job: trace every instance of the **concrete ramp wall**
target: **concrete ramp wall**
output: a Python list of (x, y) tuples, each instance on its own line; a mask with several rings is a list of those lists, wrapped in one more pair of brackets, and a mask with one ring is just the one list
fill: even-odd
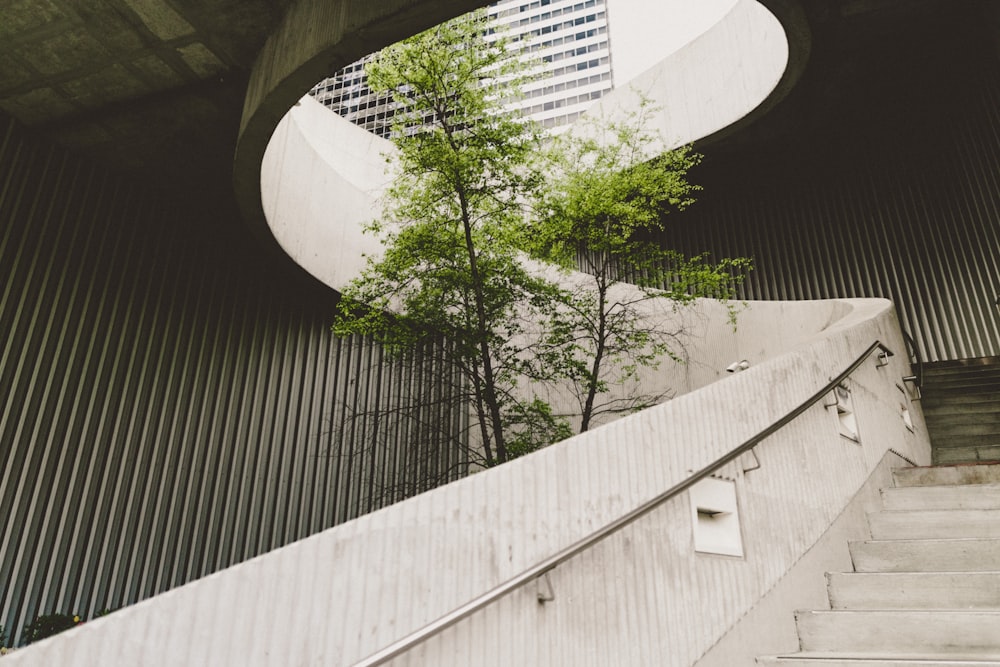
[[(879, 299), (802, 304), (806, 315), (795, 317), (796, 304), (750, 304), (754, 324), (733, 332), (719, 322), (696, 361), (708, 367), (745, 349), (767, 355), (745, 371), (523, 458), (407, 500), (17, 652), (4, 659), (15, 665), (76, 664), (349, 665), (425, 625), (631, 510), (771, 424), (845, 368), (877, 338), (897, 354), (880, 368), (874, 356), (849, 378), (860, 435), (858, 442), (840, 436), (835, 412), (818, 404), (758, 447), (756, 459), (748, 455), (721, 472), (735, 484), (742, 524), (743, 558), (696, 553), (692, 535), (693, 509), (685, 493), (550, 573), (555, 600), (540, 605), (534, 585), (522, 588), (456, 625), (392, 663), (420, 665), (540, 665), (627, 664), (692, 665), (809, 551), (891, 449), (921, 464), (929, 460), (929, 446), (918, 409), (910, 402), (901, 378), (910, 373), (892, 306)], [(902, 422), (903, 407), (914, 417), (913, 432)]]

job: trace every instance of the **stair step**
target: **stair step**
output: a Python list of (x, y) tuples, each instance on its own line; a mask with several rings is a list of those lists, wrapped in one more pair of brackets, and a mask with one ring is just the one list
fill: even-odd
[(970, 368), (989, 366), (995, 364), (1000, 364), (1000, 356), (985, 356), (978, 357), (927, 362), (923, 365), (926, 369), (931, 370)]
[(950, 413), (926, 415), (929, 427), (940, 428), (958, 426), (972, 426), (986, 428), (992, 426), (1000, 432), (1000, 401), (992, 409), (983, 411), (979, 413)]
[(1000, 483), (1000, 464), (966, 464), (920, 467), (900, 468), (893, 471), (893, 478), (896, 487), (978, 484)]
[(924, 367), (922, 375), (922, 379), (928, 383), (932, 383), (957, 379), (982, 377), (987, 378), (1000, 376), (1000, 365), (995, 364), (987, 366), (971, 367), (961, 369), (950, 370), (942, 372), (938, 369)]
[(925, 374), (923, 378), (925, 385), (935, 387), (945, 385), (954, 385), (967, 384), (971, 385), (982, 384), (997, 384), (1000, 380), (1000, 376), (994, 367), (988, 370), (968, 371), (957, 373), (940, 374), (936, 373)]
[(1000, 381), (1000, 372), (997, 368), (993, 367), (992, 368), (948, 373), (924, 373), (923, 378), (924, 384), (932, 386), (944, 383), (954, 383), (968, 381)]
[(995, 392), (983, 393), (979, 392), (973, 393), (958, 393), (948, 392), (937, 394), (932, 387), (928, 387), (925, 385), (922, 390), (922, 404), (927, 404), (932, 408), (936, 408), (944, 406), (951, 406), (964, 403), (973, 404), (977, 406), (995, 404), (1000, 401), (1000, 392)]
[[(972, 463), (898, 469), (892, 472), (896, 487), (882, 490), (883, 510), (867, 515), (873, 540), (848, 543), (856, 572), (826, 574), (830, 609), (796, 612), (800, 653), (757, 658), (758, 665), (793, 667), (1000, 667), (1000, 463)], [(935, 444), (934, 459), (960, 455), (977, 457), (1000, 450), (1000, 441), (977, 447), (938, 447), (941, 442), (955, 445), (978, 430), (980, 441), (994, 429), (998, 421), (996, 414), (965, 415), (946, 417), (936, 424), (930, 415), (927, 420)]]
[(832, 608), (840, 610), (877, 609), (883, 610), (896, 609), (926, 610), (931, 609), (985, 609), (1000, 610), (1000, 571), (987, 572), (827, 573), (829, 595)]
[(860, 572), (946, 572), (991, 571), (1000, 570), (1000, 539), (933, 539), (929, 540), (895, 540), (881, 541), (877, 540), (850, 542), (849, 547), (855, 571)]
[(881, 493), (884, 510), (936, 510), (959, 509), (1000, 509), (1000, 483), (990, 484), (949, 486), (935, 486), (892, 488), (883, 489)]
[(801, 611), (796, 613), (796, 622), (802, 651), (842, 652), (845, 656), (899, 658), (901, 653), (966, 659), (974, 657), (1000, 659), (1000, 611), (969, 610), (894, 610), (852, 611), (837, 610), (833, 611)]
[(975, 395), (1000, 394), (1000, 375), (992, 377), (971, 377), (935, 380), (924, 380), (921, 389), (923, 395), (938, 396), (944, 397), (954, 395), (959, 392), (963, 392)]
[(914, 656), (909, 659), (895, 658), (884, 659), (878, 658), (868, 658), (831, 657), (827, 654), (804, 653), (785, 656), (766, 657), (757, 659), (758, 665), (776, 665), (784, 667), (1000, 667), (1000, 659), (963, 660), (923, 656)]
[(955, 538), (1000, 538), (1000, 510), (990, 509), (960, 509), (956, 510), (905, 510), (883, 511), (869, 514), (868, 519), (872, 538), (876, 540), (897, 540)]
[(965, 435), (958, 433), (952, 433), (944, 436), (929, 434), (933, 446), (944, 448), (969, 447), (991, 447), (1000, 446), (1000, 435), (989, 434), (989, 435), (978, 434)]
[(932, 449), (932, 456), (935, 464), (973, 463), (979, 461), (995, 462), (1000, 461), (1000, 445), (974, 446), (944, 447), (935, 445)]
[(924, 376), (934, 378), (982, 374), (996, 374), (1000, 368), (1000, 358), (983, 358), (967, 363), (956, 363), (952, 364), (939, 362), (924, 364), (922, 368)]
[(996, 443), (1000, 444), (1000, 424), (996, 423), (983, 422), (979, 423), (947, 424), (940, 423), (936, 418), (931, 417), (927, 424), (929, 433), (932, 438), (937, 437), (946, 438), (952, 436), (966, 437), (973, 436), (991, 436)]
[(937, 423), (941, 420), (946, 420), (954, 417), (961, 418), (967, 418), (975, 420), (987, 416), (992, 416), (1000, 412), (1000, 402), (957, 401), (953, 403), (929, 403), (923, 406), (924, 418), (930, 423)]

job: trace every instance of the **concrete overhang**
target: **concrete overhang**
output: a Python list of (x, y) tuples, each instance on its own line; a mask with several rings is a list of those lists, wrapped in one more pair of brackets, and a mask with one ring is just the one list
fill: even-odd
[[(13, 0), (0, 9), (0, 108), (42, 136), (190, 200), (233, 202), (233, 185), (250, 229), (265, 248), (278, 248), (264, 220), (260, 200), (260, 170), (265, 148), (280, 120), (313, 83), (354, 59), (442, 20), (487, 3), (482, 0), (72, 0)], [(793, 142), (807, 132), (835, 133), (845, 110), (859, 117), (867, 112), (856, 92), (882, 83), (864, 79), (887, 59), (897, 58), (894, 41), (900, 36), (924, 48), (931, 59), (933, 42), (925, 41), (943, 18), (975, 25), (989, 43), (988, 50), (995, 58), (1000, 30), (1000, 3), (977, 0), (761, 0), (761, 4), (778, 19), (788, 42), (788, 64), (774, 88), (752, 111), (703, 138), (698, 147), (714, 153), (754, 151)], [(912, 63), (913, 77), (933, 60)], [(914, 17), (920, 22), (916, 31), (906, 32)]]
[[(393, 149), (390, 143), (356, 127), (307, 97), (289, 103), (289, 98), (307, 90), (315, 80), (315, 73), (300, 79), (297, 86), (285, 82), (302, 75), (292, 66), (279, 64), (262, 73), (260, 86), (252, 85), (237, 157), (237, 191), (244, 215), (262, 242), (277, 242), (286, 255), (324, 284), (339, 291), (364, 268), (364, 256), (380, 252), (378, 241), (362, 233), (362, 225), (376, 217), (379, 211), (378, 200), (386, 181), (384, 155)], [(740, 0), (711, 28), (634, 79), (631, 84), (611, 91), (589, 113), (612, 117), (638, 108), (640, 95), (652, 101), (658, 109), (651, 120), (673, 147), (726, 131), (734, 123), (749, 123), (754, 113), (792, 87), (808, 49), (798, 51), (795, 66), (788, 67), (790, 51), (781, 22), (757, 0)], [(790, 22), (801, 21), (799, 14), (785, 2), (781, 4)], [(270, 81), (278, 92), (263, 94)], [(301, 16), (302, 24), (313, 24), (312, 18)]]

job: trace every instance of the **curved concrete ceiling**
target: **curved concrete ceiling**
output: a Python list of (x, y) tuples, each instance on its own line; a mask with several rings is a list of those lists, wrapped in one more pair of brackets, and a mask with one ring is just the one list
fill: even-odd
[[(361, 226), (377, 214), (377, 200), (386, 179), (384, 155), (392, 145), (350, 124), (306, 97), (296, 103), (288, 98), (302, 94), (320, 77), (316, 64), (322, 57), (311, 53), (341, 46), (335, 38), (325, 47), (321, 40), (299, 53), (307, 62), (297, 69), (277, 40), (268, 43), (262, 62), (271, 64), (256, 73), (248, 99), (237, 158), (237, 190), (242, 209), (255, 233), (265, 241), (277, 242), (288, 256), (317, 279), (335, 289), (342, 288), (364, 265), (363, 255), (379, 252), (378, 242), (361, 232)], [(736, 123), (748, 123), (793, 87), (808, 53), (808, 39), (796, 5), (785, 0), (775, 4), (800, 38), (799, 46), (790, 50), (781, 21), (757, 0), (740, 0), (714, 27), (597, 104), (592, 113), (613, 116), (636, 105), (640, 92), (661, 108), (653, 122), (675, 146), (725, 131)], [(291, 13), (281, 34), (294, 31), (292, 26), (315, 22), (307, 13)], [(337, 34), (337, 26), (329, 25), (320, 34)], [(340, 34), (351, 32), (341, 24)]]
[(264, 46), (255, 65), (248, 88), (236, 151), (233, 177), (237, 199), (252, 233), (264, 244), (274, 246), (275, 241), (269, 229), (261, 206), (260, 189), (261, 165), (266, 148), (276, 127), (292, 106), (318, 81), (360, 57), (449, 19), (487, 4), (482, 0), (387, 0), (376, 2), (365, 0), (344, 0), (336, 4), (325, 0), (300, 0), (292, 8)]

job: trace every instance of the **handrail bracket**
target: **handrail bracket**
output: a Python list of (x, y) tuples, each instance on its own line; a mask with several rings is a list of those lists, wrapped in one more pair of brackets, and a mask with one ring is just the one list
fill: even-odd
[[(537, 585), (538, 583), (537, 598), (538, 604), (544, 604), (555, 600), (554, 592), (549, 575), (549, 571), (536, 578)], [(543, 584), (546, 590), (543, 590)]]

